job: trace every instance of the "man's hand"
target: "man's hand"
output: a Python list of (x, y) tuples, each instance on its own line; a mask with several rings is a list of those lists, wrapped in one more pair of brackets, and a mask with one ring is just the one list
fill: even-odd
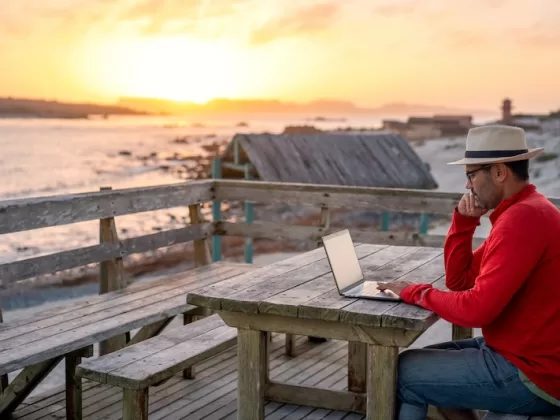
[(487, 209), (481, 208), (477, 206), (476, 200), (472, 193), (465, 193), (461, 199), (458, 205), (458, 211), (461, 215), (476, 218), (480, 217), (489, 211)]
[(378, 282), (377, 290), (378, 289), (382, 291), (387, 290), (391, 291), (400, 296), (403, 289), (407, 287), (408, 286), (415, 284), (409, 281), (403, 280), (396, 280), (398, 281), (388, 282), (389, 283), (382, 282)]

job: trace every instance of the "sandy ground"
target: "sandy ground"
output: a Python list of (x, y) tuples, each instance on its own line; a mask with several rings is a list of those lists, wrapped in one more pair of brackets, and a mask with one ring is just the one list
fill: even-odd
[[(447, 341), (451, 339), (451, 325), (444, 321), (440, 320), (426, 331), (411, 347), (416, 348), (439, 342)], [(64, 364), (62, 363), (55, 368), (32, 394), (35, 395), (45, 392), (53, 387), (63, 385), (64, 383)], [(4, 313), (4, 320), (8, 322), (18, 318), (31, 316), (34, 313), (52, 307), (65, 305), (65, 302), (58, 301), (26, 309), (19, 309), (8, 311)], [(253, 262), (258, 265), (267, 265), (298, 254), (295, 253), (273, 253), (275, 254), (256, 255)], [(178, 328), (181, 324), (180, 320), (176, 319), (167, 328)], [(69, 300), (66, 303), (86, 300), (88, 296)], [(95, 345), (94, 352), (94, 357), (98, 356), (98, 349)], [(19, 371), (9, 374), (11, 380)], [(476, 331), (476, 334), (480, 335), (480, 331)]]

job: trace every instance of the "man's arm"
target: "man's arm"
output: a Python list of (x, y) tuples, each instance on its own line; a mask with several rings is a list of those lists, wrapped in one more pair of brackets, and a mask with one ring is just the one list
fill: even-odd
[(411, 285), (402, 290), (401, 297), (405, 302), (415, 304), (433, 311), (444, 319), (457, 325), (468, 327), (482, 327), (490, 323), (501, 313), (512, 297), (522, 286), (539, 261), (546, 245), (544, 238), (546, 234), (545, 229), (535, 229), (526, 222), (529, 215), (522, 209), (518, 209), (512, 214), (508, 214), (508, 218), (494, 228), (491, 239), (486, 245), (486, 250), (482, 263), (481, 269), (473, 288), (465, 291), (441, 291), (428, 284)]
[(452, 217), (452, 221), (444, 246), (444, 258), (446, 278), (446, 287), (453, 291), (460, 291), (467, 290), (473, 287), (480, 270), (481, 261), (485, 246), (485, 241), (473, 254), (472, 247), (473, 236), (477, 226), (480, 224), (480, 217), (475, 217), (463, 216), (455, 209)]

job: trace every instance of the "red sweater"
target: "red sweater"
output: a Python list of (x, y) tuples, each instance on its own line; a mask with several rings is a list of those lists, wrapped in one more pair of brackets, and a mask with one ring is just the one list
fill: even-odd
[(542, 390), (556, 398), (560, 398), (560, 212), (547, 198), (537, 191), (534, 185), (529, 185), (516, 195), (502, 202), (489, 216), (492, 226), (489, 236), (477, 250), (472, 253), (472, 238), (480, 219), (461, 216), (455, 208), (450, 229), (444, 247), (444, 255), (447, 291), (439, 290), (428, 284), (419, 284), (406, 287), (400, 295), (405, 302), (421, 306), (434, 312), (444, 319), (459, 326), (482, 328), (485, 343), (512, 363)]

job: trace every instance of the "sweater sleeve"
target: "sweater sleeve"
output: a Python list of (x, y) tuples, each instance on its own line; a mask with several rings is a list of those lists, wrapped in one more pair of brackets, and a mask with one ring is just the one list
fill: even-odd
[(400, 295), (405, 302), (419, 305), (434, 312), (444, 319), (459, 326), (479, 328), (491, 323), (503, 310), (515, 293), (519, 290), (535, 268), (544, 251), (546, 230), (527, 223), (528, 215), (524, 209), (515, 209), (494, 228), (491, 239), (486, 245), (486, 251), (481, 263), (481, 269), (472, 288), (464, 291), (444, 291), (434, 288), (429, 284), (422, 284), (407, 286)]
[(453, 291), (457, 291), (468, 290), (474, 286), (475, 279), (479, 273), (482, 256), (484, 252), (485, 242), (473, 253), (472, 248), (472, 240), (476, 228), (480, 223), (480, 219), (464, 216), (462, 216), (456, 208), (453, 213), (452, 221), (444, 246), (444, 256), (446, 279), (446, 287)]

